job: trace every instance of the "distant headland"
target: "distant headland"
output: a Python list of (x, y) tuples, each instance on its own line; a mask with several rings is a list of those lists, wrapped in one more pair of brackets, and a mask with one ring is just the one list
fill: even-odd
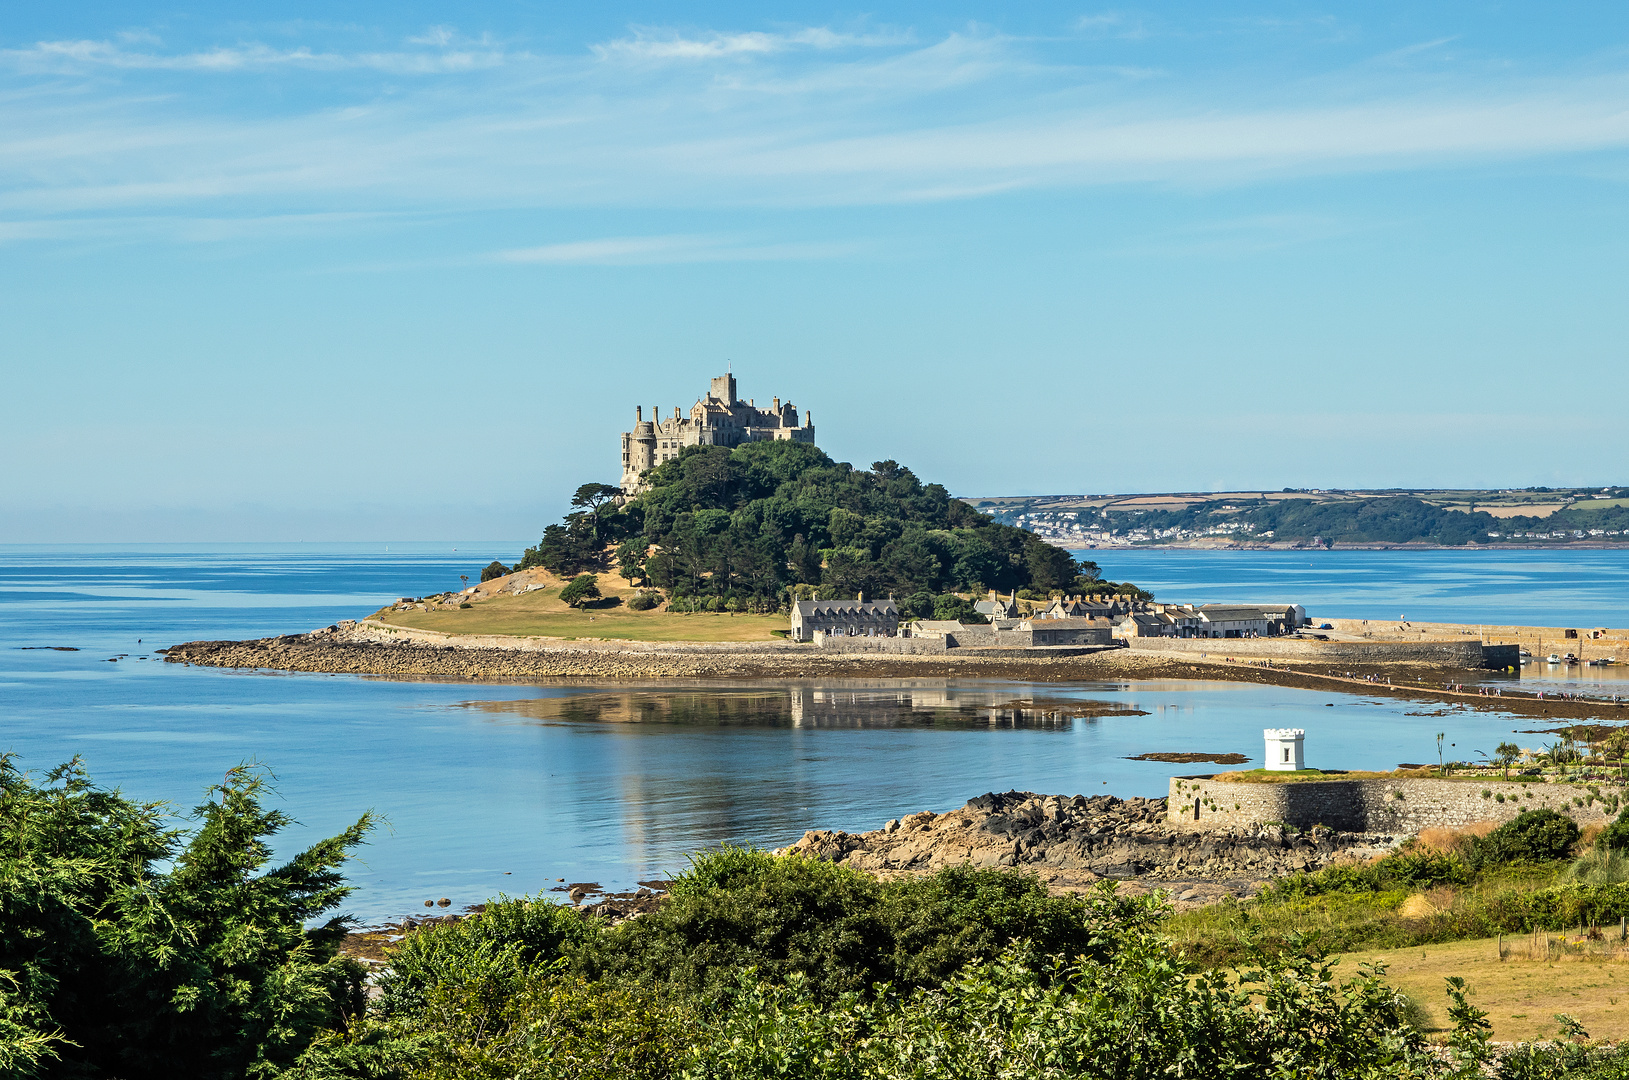
[(1453, 547), (1603, 548), (1629, 544), (1629, 486), (1610, 485), (1598, 488), (1452, 489), (1390, 489), (1378, 490), (1284, 489), (1277, 491), (1187, 492), (1126, 494), (966, 497), (965, 502), (999, 522), (1019, 526), (1071, 550), (1122, 547), (1250, 548), (1259, 549), (1367, 549)]

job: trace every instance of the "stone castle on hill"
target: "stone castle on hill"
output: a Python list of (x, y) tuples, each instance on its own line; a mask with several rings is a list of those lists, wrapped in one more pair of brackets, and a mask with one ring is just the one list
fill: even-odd
[(814, 443), (812, 416), (806, 412), (800, 427), (798, 411), (789, 400), (783, 404), (777, 396), (771, 409), (759, 410), (753, 401), (738, 401), (733, 373), (712, 378), (709, 393), (692, 406), (687, 417), (676, 406), (670, 419), (661, 419), (659, 407), (653, 405), (651, 419), (644, 419), (642, 407), (636, 405), (636, 423), (633, 430), (621, 434), (621, 489), (631, 495), (641, 488), (643, 473), (678, 455), (685, 446), (714, 445), (733, 448), (747, 442), (781, 440)]

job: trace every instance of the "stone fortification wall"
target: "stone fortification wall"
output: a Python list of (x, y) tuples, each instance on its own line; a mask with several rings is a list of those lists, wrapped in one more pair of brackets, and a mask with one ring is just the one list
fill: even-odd
[(1316, 640), (1260, 638), (1220, 639), (1128, 638), (1128, 645), (1135, 650), (1237, 657), (1281, 659), (1317, 663), (1372, 663), (1421, 662), (1451, 666), (1500, 668), (1519, 663), (1519, 647), (1511, 645), (1483, 645), (1478, 642), (1321, 642)]
[(336, 633), (344, 640), (361, 642), (394, 643), (411, 643), (472, 649), (500, 649), (525, 652), (559, 652), (563, 651), (674, 654), (715, 653), (723, 654), (808, 652), (810, 646), (782, 640), (753, 642), (648, 642), (617, 640), (596, 640), (500, 635), (455, 634), (396, 626), (369, 619), (348, 627), (342, 624)]
[(948, 652), (945, 638), (933, 637), (855, 637), (828, 635), (816, 632), (815, 644), (823, 653), (840, 654), (858, 654), (921, 655), (944, 656)]
[(1280, 783), (1227, 783), (1207, 777), (1173, 777), (1169, 789), (1167, 820), (1172, 827), (1190, 830), (1209, 830), (1279, 823), (1303, 829), (1321, 825), (1341, 831), (1407, 834), (1434, 827), (1461, 828), (1480, 822), (1510, 820), (1527, 809), (1548, 808), (1567, 815), (1581, 826), (1608, 823), (1614, 818), (1603, 801), (1583, 785), (1472, 780), (1386, 779), (1307, 781)]

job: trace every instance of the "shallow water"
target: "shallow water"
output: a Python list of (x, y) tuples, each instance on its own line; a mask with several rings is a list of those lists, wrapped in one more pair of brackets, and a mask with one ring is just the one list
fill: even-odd
[[(987, 790), (1163, 795), (1171, 775), (1205, 768), (1124, 760), (1130, 755), (1160, 751), (1241, 752), (1260, 759), (1262, 727), (1304, 726), (1309, 765), (1362, 769), (1435, 759), (1438, 730), (1448, 755), (1469, 758), (1529, 724), (1453, 706), (1442, 711), (1369, 697), (1223, 683), (1149, 682), (1033, 686), (975, 681), (701, 684), (646, 686), (487, 684), (225, 671), (162, 664), (149, 650), (183, 639), (255, 636), (309, 628), (366, 612), (397, 596), (449, 588), (513, 545), (401, 546), (168, 549), (0, 549), (0, 748), (20, 754), (25, 767), (39, 770), (79, 753), (100, 781), (189, 807), (230, 767), (254, 759), (276, 770), (280, 804), (301, 820), (281, 849), (334, 832), (371, 807), (386, 819), (351, 875), (360, 887), (349, 909), (368, 919), (419, 910), (424, 899), (446, 896), (458, 904), (552, 887), (556, 878), (623, 886), (682, 868), (686, 854), (720, 842), (785, 845), (808, 828), (870, 829), (906, 812), (949, 809)], [(1250, 573), (1258, 553), (1211, 553)]]

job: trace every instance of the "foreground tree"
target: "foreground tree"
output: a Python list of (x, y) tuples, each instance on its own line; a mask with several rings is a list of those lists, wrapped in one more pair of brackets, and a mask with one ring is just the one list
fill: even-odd
[(347, 924), (337, 917), (308, 930), (307, 926), (349, 894), (338, 870), (372, 826), (371, 815), (270, 870), (270, 841), (291, 819), (261, 806), (266, 770), (245, 766), (231, 770), (193, 815), (199, 826), (191, 836), (163, 828), (166, 806), (137, 802), (93, 785), (77, 759), (50, 772), (39, 785), (0, 755), (0, 1037), (0, 1075), (145, 1078), (272, 1076), (296, 1059), (319, 1030), (343, 1027), (363, 1010), (360, 967), (335, 955)]

